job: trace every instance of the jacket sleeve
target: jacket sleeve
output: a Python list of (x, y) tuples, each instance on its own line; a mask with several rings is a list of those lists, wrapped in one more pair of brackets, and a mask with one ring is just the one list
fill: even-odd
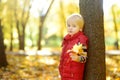
[(82, 44), (88, 48), (88, 38), (85, 36), (81, 36), (79, 39)]

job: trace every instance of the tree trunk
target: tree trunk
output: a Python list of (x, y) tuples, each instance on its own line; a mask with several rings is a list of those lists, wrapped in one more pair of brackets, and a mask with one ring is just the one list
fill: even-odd
[(42, 46), (41, 47), (42, 35), (43, 25), (47, 15), (48, 15), (49, 12), (51, 8), (54, 1), (55, 0), (52, 0), (49, 6), (49, 7), (44, 15), (40, 16), (40, 21), (41, 25), (40, 23), (39, 27), (38, 31), (39, 29), (39, 33), (38, 36), (39, 34), (37, 43), (38, 47), (38, 50), (41, 50)]
[(11, 24), (10, 28), (11, 26), (11, 32), (10, 33), (11, 37), (10, 42), (10, 51), (14, 50), (13, 49), (13, 25)]
[[(66, 21), (64, 11), (63, 0), (58, 0), (60, 1), (59, 5), (60, 3), (60, 10), (61, 8), (60, 17), (62, 18), (61, 22), (62, 26), (66, 26)], [(65, 27), (61, 27), (60, 31), (61, 35), (60, 37), (61, 39), (62, 40), (64, 36)]]
[(37, 46), (38, 44), (38, 50), (41, 50), (42, 46), (41, 45), (42, 37), (42, 33), (44, 20), (44, 16), (40, 16), (40, 20), (41, 24), (39, 26), (39, 33), (38, 36), (39, 34), (38, 39)]
[(88, 60), (86, 64), (84, 79), (85, 80), (106, 80), (106, 76), (105, 73), (106, 75), (105, 62), (105, 49), (104, 34), (103, 19), (103, 0), (80, 0), (80, 11), (83, 17), (84, 17), (85, 23), (84, 31), (87, 36), (88, 36), (89, 40), (88, 56)]
[(112, 7), (112, 10), (113, 20), (115, 32), (116, 40), (114, 43), (115, 49), (118, 50), (119, 50), (119, 46), (118, 41), (119, 41), (118, 34), (117, 24), (116, 17), (117, 19), (115, 12), (115, 8), (114, 10), (115, 6), (114, 4)]
[(7, 62), (5, 52), (5, 48), (3, 36), (2, 30), (1, 19), (0, 20), (0, 67), (7, 66), (8, 63)]
[[(27, 24), (29, 17), (31, 6), (33, 5), (31, 4), (32, 2), (30, 2), (29, 0), (25, 0), (24, 5), (22, 11), (21, 11), (21, 16), (19, 18), (17, 13), (17, 9), (18, 9), (17, 5), (15, 4), (16, 7), (15, 7), (15, 9), (14, 9), (14, 16), (15, 16), (15, 20), (16, 20), (16, 27), (17, 27), (17, 31), (18, 31), (19, 47), (20, 50), (24, 50), (24, 47), (25, 47), (25, 28), (26, 28), (26, 24)], [(27, 11), (25, 10), (28, 7), (28, 10)], [(16, 1), (15, 3), (18, 2)], [(27, 5), (28, 3), (29, 5)], [(29, 2), (29, 3), (28, 2)]]

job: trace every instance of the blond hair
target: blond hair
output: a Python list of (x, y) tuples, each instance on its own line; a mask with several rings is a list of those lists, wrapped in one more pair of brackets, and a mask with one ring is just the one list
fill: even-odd
[(84, 20), (82, 16), (80, 15), (82, 14), (78, 14), (77, 13), (73, 14), (69, 16), (68, 17), (66, 21), (67, 22), (72, 22), (76, 24), (82, 29), (83, 29), (84, 24)]

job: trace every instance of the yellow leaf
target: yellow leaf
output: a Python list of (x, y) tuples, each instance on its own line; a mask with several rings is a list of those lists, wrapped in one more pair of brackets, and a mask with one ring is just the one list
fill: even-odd
[(76, 43), (73, 47), (72, 51), (78, 53), (82, 53), (82, 51), (83, 53), (82, 44), (78, 45)]

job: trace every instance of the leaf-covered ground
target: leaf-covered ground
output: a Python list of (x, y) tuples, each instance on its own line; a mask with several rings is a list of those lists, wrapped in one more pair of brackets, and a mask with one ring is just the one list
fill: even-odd
[(9, 65), (8, 64), (7, 68), (1, 68), (0, 71), (0, 80), (60, 80), (59, 77), (58, 69), (59, 57), (57, 55), (53, 56), (43, 56), (35, 55), (29, 56), (21, 55), (7, 54), (7, 57)]
[[(6, 68), (2, 67), (0, 70), (0, 80), (60, 80), (58, 69), (59, 59), (59, 55), (46, 56), (34, 55), (24, 56), (26, 55), (12, 54), (7, 54), (7, 60), (9, 64)], [(106, 55), (106, 80), (120, 80), (120, 56), (112, 56)]]
[(120, 80), (120, 55), (106, 55), (106, 80)]

